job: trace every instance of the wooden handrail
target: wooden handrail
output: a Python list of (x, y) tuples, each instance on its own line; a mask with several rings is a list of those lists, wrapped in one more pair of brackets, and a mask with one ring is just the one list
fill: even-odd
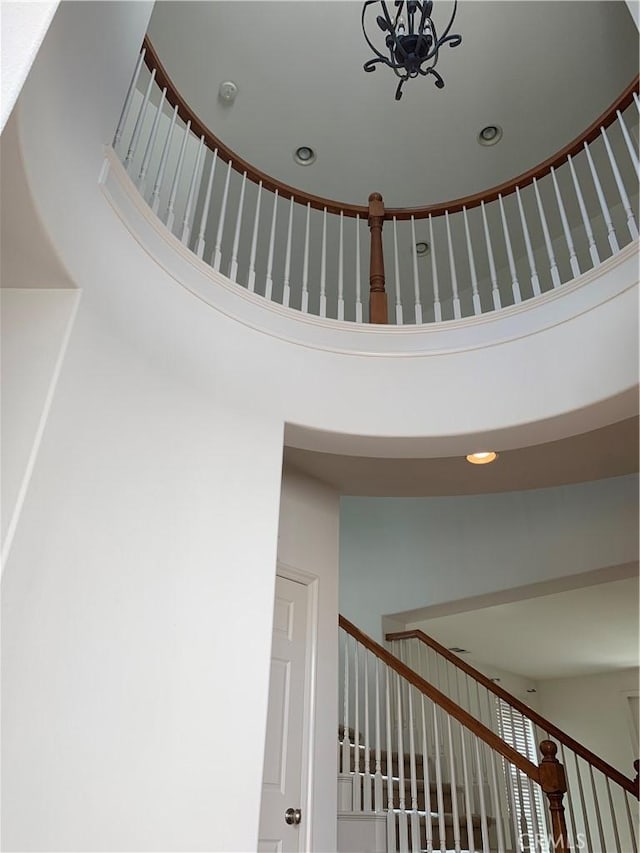
[(539, 768), (508, 744), (492, 731), (436, 688), (418, 675), (405, 664), (361, 631), (341, 614), (338, 625), (408, 682), (442, 708), (448, 714), (458, 720), (463, 726), (483, 740), (489, 747), (498, 752), (509, 762), (517, 767), (531, 779), (540, 785)]
[(555, 738), (623, 788), (638, 797), (634, 782), (584, 746), (515, 696), (497, 685), (478, 670), (451, 652), (437, 641), (417, 628), (408, 631), (389, 633), (384, 636), (387, 641), (410, 639), (417, 639), (427, 645), (486, 688), (528, 718), (549, 735)]
[[(146, 67), (156, 68), (156, 80), (160, 88), (167, 88), (166, 100), (173, 107), (178, 106), (178, 113), (184, 122), (191, 121), (191, 128), (198, 137), (204, 136), (206, 145), (212, 150), (217, 149), (219, 158), (226, 162), (232, 161), (232, 167), (256, 183), (261, 182), (265, 188), (285, 198), (292, 198), (298, 203), (337, 214), (365, 219), (368, 215), (368, 206), (344, 203), (305, 192), (275, 179), (250, 164), (225, 145), (198, 117), (176, 88), (163, 65), (148, 35), (143, 40)], [(461, 211), (465, 207), (469, 209), (497, 199), (499, 195), (505, 196), (543, 176), (582, 149), (584, 144), (595, 140), (602, 127), (606, 128), (615, 120), (617, 111), (622, 111), (632, 102), (634, 92), (638, 91), (640, 75), (637, 75), (610, 107), (581, 134), (551, 157), (515, 178), (481, 192), (435, 205), (413, 208), (385, 208), (385, 219), (407, 220), (413, 216), (418, 219)]]

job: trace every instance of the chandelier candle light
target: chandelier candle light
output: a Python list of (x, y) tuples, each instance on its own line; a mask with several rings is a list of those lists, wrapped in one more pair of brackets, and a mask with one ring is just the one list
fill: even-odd
[[(362, 12), (362, 28), (365, 39), (376, 57), (367, 61), (363, 67), (366, 72), (374, 71), (377, 64), (382, 63), (392, 68), (399, 80), (394, 99), (400, 100), (404, 83), (412, 77), (434, 75), (436, 88), (443, 88), (445, 84), (440, 74), (435, 70), (440, 47), (447, 43), (452, 47), (460, 45), (463, 37), (458, 34), (449, 34), (455, 18), (458, 0), (454, 0), (451, 17), (442, 35), (438, 36), (436, 27), (431, 17), (434, 0), (394, 0), (395, 12), (390, 14), (386, 0), (365, 0)], [(371, 21), (366, 10), (378, 3), (381, 14), (376, 17), (377, 26), (385, 35), (386, 54), (377, 48), (367, 34), (367, 25)]]

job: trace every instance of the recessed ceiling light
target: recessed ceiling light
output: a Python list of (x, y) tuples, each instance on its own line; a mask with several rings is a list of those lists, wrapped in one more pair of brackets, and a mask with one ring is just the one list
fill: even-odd
[(503, 133), (502, 128), (497, 125), (487, 125), (478, 134), (477, 140), (480, 145), (487, 146), (491, 146), (497, 144), (502, 139)]
[(428, 254), (430, 250), (430, 246), (428, 242), (424, 241), (419, 241), (415, 243), (416, 255), (419, 256), (424, 256)]
[(479, 465), (491, 463), (497, 458), (498, 454), (493, 451), (487, 451), (483, 452), (478, 452), (470, 454), (466, 456), (467, 461), (473, 464), (479, 464)]
[(220, 84), (219, 91), (219, 98), (226, 103), (232, 103), (236, 98), (238, 91), (237, 85), (232, 81), (225, 81)]
[(294, 153), (294, 159), (299, 165), (308, 166), (316, 160), (316, 153), (310, 146), (299, 146)]

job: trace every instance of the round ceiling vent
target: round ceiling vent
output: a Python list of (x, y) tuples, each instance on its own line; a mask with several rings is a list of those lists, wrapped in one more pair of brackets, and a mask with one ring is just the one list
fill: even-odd
[(307, 166), (313, 163), (316, 159), (316, 153), (313, 148), (306, 146), (299, 146), (294, 153), (294, 160), (300, 165)]
[(478, 133), (478, 144), (485, 146), (491, 146), (497, 144), (502, 139), (503, 133), (502, 128), (497, 125), (487, 125)]

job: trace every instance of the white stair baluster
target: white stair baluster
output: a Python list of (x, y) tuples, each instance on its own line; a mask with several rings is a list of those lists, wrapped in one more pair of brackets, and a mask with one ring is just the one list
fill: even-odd
[(456, 853), (460, 853), (461, 847), (460, 824), (458, 798), (457, 792), (456, 761), (453, 746), (451, 717), (448, 713), (446, 716), (447, 726), (447, 739), (449, 756), (450, 774), (450, 784), (452, 807), (454, 846)]
[[(478, 793), (480, 810), (481, 826), (482, 844), (483, 848), (482, 853), (490, 853), (490, 846), (485, 795), (485, 786), (483, 780), (483, 765), (480, 754), (479, 740), (476, 734), (472, 735), (475, 751), (477, 777), (479, 781), (478, 788)], [(500, 823), (500, 818), (497, 816), (497, 823)]]
[(181, 240), (183, 244), (188, 245), (191, 231), (191, 212), (193, 205), (196, 185), (198, 180), (202, 155), (204, 148), (204, 135), (202, 135), (200, 141), (190, 183), (183, 219), (183, 226)]
[(259, 228), (262, 185), (262, 181), (259, 181), (256, 200), (252, 238), (250, 253), (248, 280), (247, 286), (250, 292), (255, 292), (255, 279), (256, 277), (255, 266)]
[(205, 236), (207, 224), (213, 183), (215, 172), (215, 168), (217, 160), (217, 148), (213, 151), (212, 163), (207, 184), (203, 209), (201, 216), (196, 252), (197, 257), (202, 258), (204, 253), (205, 245)]
[(433, 234), (432, 218), (430, 213), (429, 216), (429, 228), (431, 252), (432, 278), (433, 282), (434, 306), (434, 316), (435, 322), (440, 322), (442, 319), (441, 306), (439, 294), (439, 290), (437, 266), (435, 251), (435, 244)]
[(537, 181), (534, 177), (533, 184), (537, 206), (542, 227), (546, 249), (550, 267), (550, 271), (553, 287), (559, 287), (561, 283), (559, 273), (554, 254), (549, 232), (547, 221), (538, 187)]
[(387, 784), (387, 847), (388, 851), (396, 851), (396, 830), (394, 808), (394, 794), (393, 761), (391, 723), (391, 711), (390, 668), (385, 664), (386, 679), (385, 684), (386, 726), (387, 756), (386, 764)]
[(485, 757), (485, 763), (488, 768), (488, 774), (492, 799), (492, 810), (496, 820), (496, 830), (499, 853), (506, 851), (502, 815), (503, 810), (498, 791), (497, 776), (493, 751), (487, 747)]
[(446, 829), (444, 817), (444, 805), (441, 754), (439, 744), (438, 706), (433, 703), (433, 724), (434, 740), (436, 745), (435, 750), (436, 795), (437, 799), (438, 829), (441, 853), (446, 853)]
[(541, 292), (530, 236), (520, 192), (520, 188), (516, 186), (516, 194), (518, 205), (520, 218), (524, 237), (530, 273), (530, 278), (532, 290), (534, 296), (539, 296)]
[(301, 311), (304, 313), (308, 313), (309, 296), (308, 287), (309, 250), (310, 213), (310, 203), (307, 203), (306, 221), (305, 228), (305, 236), (303, 262), (302, 300), (301, 305)]
[(490, 270), (490, 277), (492, 288), (492, 297), (494, 310), (499, 310), (501, 307), (501, 301), (498, 287), (496, 270), (486, 214), (485, 205), (484, 200), (481, 203), (481, 209), (485, 239)]
[(349, 637), (345, 632), (344, 651), (344, 683), (343, 706), (343, 730), (342, 753), (342, 774), (349, 774), (351, 771), (351, 749), (349, 729)]
[(337, 320), (344, 320), (344, 260), (343, 227), (344, 218), (343, 211), (340, 211), (339, 228), (339, 246), (338, 269), (338, 307)]
[(584, 792), (580, 769), (577, 756), (575, 752), (573, 753), (575, 769), (578, 783), (582, 815), (588, 850), (592, 850), (593, 848), (589, 823), (589, 817), (585, 802)]
[(638, 157), (638, 153), (633, 143), (622, 114), (619, 109), (616, 113), (631, 160), (638, 175), (640, 178), (640, 160)]
[(123, 164), (126, 170), (129, 171), (137, 146), (146, 114), (147, 109), (156, 74), (156, 69), (152, 70), (147, 87), (136, 121), (126, 157)]
[(616, 816), (611, 791), (609, 777), (605, 775), (609, 807), (615, 840), (615, 845), (616, 853), (622, 853), (622, 851)]
[(370, 765), (370, 756), (371, 746), (370, 742), (369, 719), (369, 653), (365, 649), (364, 658), (364, 765), (363, 788), (363, 811), (369, 812), (372, 811), (372, 781)]
[(374, 798), (374, 808), (376, 812), (381, 812), (383, 808), (383, 786), (381, 762), (381, 751), (380, 700), (379, 667), (379, 662), (376, 656), (375, 661), (375, 737), (376, 741), (375, 754)]
[(610, 163), (618, 190), (626, 216), (628, 229), (632, 240), (638, 238), (638, 228), (635, 220), (630, 202), (612, 149), (604, 127), (601, 127), (601, 133), (607, 152)]
[(397, 220), (395, 216), (393, 218), (393, 231), (394, 253), (394, 268), (395, 282), (396, 304), (395, 309), (396, 325), (400, 326), (403, 325), (403, 311), (401, 299), (399, 261), (398, 251), (397, 230)]
[(151, 208), (154, 213), (158, 214), (161, 189), (168, 159), (168, 155), (175, 127), (178, 111), (178, 106), (176, 105), (173, 111), (172, 117), (163, 148), (154, 186), (151, 199)]
[(463, 206), (463, 216), (465, 228), (465, 233), (470, 272), (471, 276), (473, 299), (474, 315), (480, 315), (482, 311), (479, 293), (475, 261), (470, 233), (466, 206)]
[(165, 223), (168, 229), (172, 232), (175, 219), (175, 203), (184, 161), (186, 147), (190, 132), (191, 121), (188, 121), (185, 128), (177, 164), (173, 180), (168, 204), (166, 214)]
[(135, 91), (146, 52), (144, 47), (138, 57), (133, 76), (129, 85), (122, 110), (113, 140), (112, 146), (115, 152), (122, 138), (123, 131), (127, 120)]
[(572, 156), (568, 156), (568, 161), (583, 223), (587, 237), (589, 246), (589, 250), (592, 262), (594, 266), (599, 265), (600, 260), (593, 232), (575, 169)]
[[(576, 823), (571, 790), (571, 786), (569, 784), (566, 796), (569, 808), (570, 822), (571, 827), (573, 844), (576, 845), (577, 837)], [(564, 767), (567, 768), (567, 765), (564, 752), (564, 746), (561, 741), (560, 746), (560, 759)], [(542, 738), (538, 737), (537, 742), (539, 743)]]
[(405, 798), (406, 793), (405, 788), (404, 750), (403, 739), (403, 720), (400, 676), (396, 674), (396, 733), (397, 739), (396, 743), (398, 758), (398, 777), (399, 799), (399, 853), (408, 853), (408, 828)]
[(326, 242), (327, 220), (327, 209), (325, 206), (323, 213), (322, 235), (321, 258), (320, 283), (320, 305), (319, 316), (323, 318), (326, 317), (327, 300), (326, 295)]
[(162, 114), (167, 90), (165, 86), (162, 91), (160, 102), (157, 108), (152, 127), (145, 150), (137, 183), (139, 191), (143, 198), (145, 197), (146, 189), (145, 185), (146, 177), (151, 156), (155, 147), (160, 118)]
[(509, 268), (512, 282), (512, 292), (515, 305), (522, 301), (520, 289), (512, 248), (510, 234), (504, 209), (503, 198), (500, 193), (498, 197), (504, 237), (507, 254)]
[(425, 709), (425, 699), (424, 694), (421, 694), (421, 724), (422, 744), (423, 766), (423, 779), (425, 802), (425, 821), (426, 843), (428, 853), (432, 853), (433, 849), (433, 836), (432, 815), (429, 759), (430, 753), (428, 745), (428, 740)]
[(631, 810), (629, 804), (629, 792), (625, 792), (624, 796), (630, 836), (632, 847), (631, 853), (638, 853), (636, 831), (636, 821), (632, 820)]
[(359, 643), (355, 641), (354, 648), (354, 676), (353, 680), (354, 684), (354, 765), (353, 788), (353, 811), (361, 811), (361, 792), (362, 788), (360, 752), (360, 716), (359, 693)]
[(282, 303), (284, 307), (289, 307), (290, 301), (290, 276), (291, 254), (292, 232), (293, 218), (294, 198), (292, 194), (290, 198), (289, 214), (287, 232), (287, 239), (285, 259), (284, 281), (283, 290), (283, 296)]
[(451, 235), (449, 216), (449, 212), (445, 210), (445, 219), (447, 235), (450, 268), (453, 299), (453, 311), (455, 319), (461, 319), (461, 309), (458, 291), (457, 277), (453, 247)]
[(233, 282), (237, 282), (238, 258), (238, 253), (243, 209), (247, 175), (246, 170), (243, 174), (236, 218), (236, 221), (232, 251), (232, 255), (229, 268), (229, 277)]
[(226, 212), (228, 197), (230, 179), (233, 161), (229, 160), (227, 170), (220, 213), (218, 221), (218, 226), (216, 236), (212, 266), (216, 271), (220, 270), (222, 255), (221, 248), (226, 216)]
[(556, 176), (556, 170), (551, 166), (551, 176), (558, 207), (560, 214), (565, 240), (568, 249), (571, 271), (575, 277), (580, 276), (580, 270), (576, 254), (570, 229)]
[(415, 322), (417, 326), (423, 324), (422, 307), (420, 299), (420, 288), (418, 272), (417, 251), (415, 229), (415, 221), (413, 215), (411, 218), (412, 244), (413, 276), (414, 280), (415, 314)]
[(609, 244), (613, 254), (619, 252), (619, 247), (617, 238), (609, 210), (591, 154), (588, 144), (585, 141), (584, 147), (599, 203), (607, 228)]
[(360, 216), (356, 215), (356, 269), (355, 273), (356, 283), (356, 323), (363, 323), (363, 314), (361, 294), (361, 269), (360, 246)]
[(459, 726), (463, 775), (464, 797), (464, 801), (466, 816), (467, 840), (466, 848), (469, 850), (475, 850), (475, 844), (473, 826), (473, 817), (472, 794), (470, 788), (465, 739), (466, 731), (463, 726)]
[(408, 693), (409, 735), (410, 775), (411, 797), (411, 848), (413, 853), (420, 853), (420, 829), (418, 811), (417, 784), (415, 742), (413, 706), (413, 689), (409, 685)]
[(277, 214), (278, 191), (276, 188), (274, 195), (269, 244), (265, 286), (265, 298), (271, 300), (272, 296), (273, 280), (272, 274), (275, 245), (275, 238)]
[(596, 821), (601, 848), (603, 851), (607, 849), (604, 836), (601, 814), (601, 809), (597, 793), (593, 771), (593, 766), (589, 763), (589, 769), (591, 788), (593, 799), (593, 803), (596, 815)]

